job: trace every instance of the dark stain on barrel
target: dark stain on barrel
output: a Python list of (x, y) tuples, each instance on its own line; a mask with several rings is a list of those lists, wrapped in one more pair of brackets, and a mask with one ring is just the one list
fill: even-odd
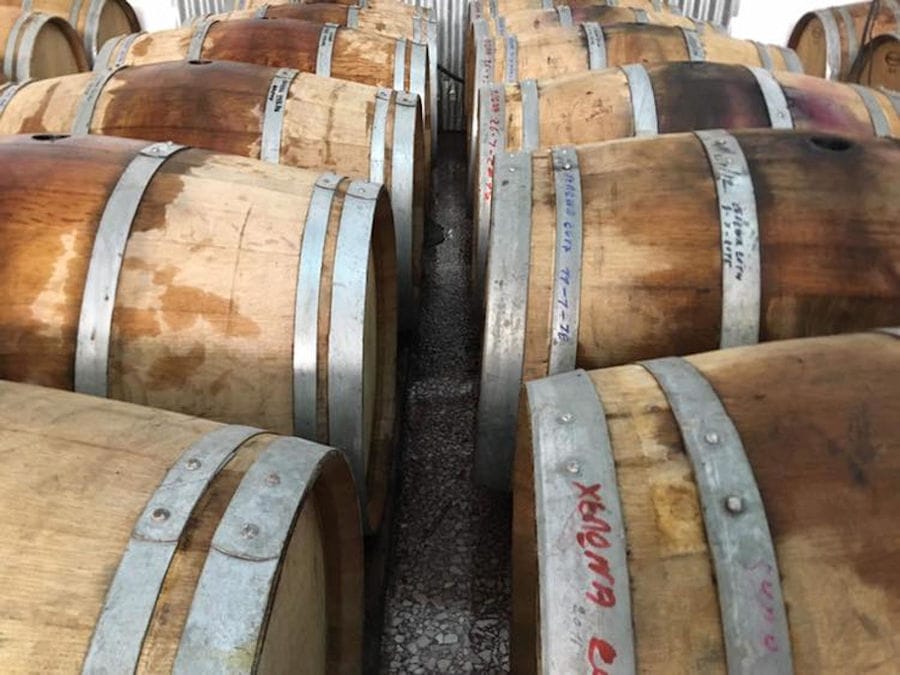
[(191, 378), (202, 366), (205, 361), (206, 355), (206, 348), (202, 343), (194, 346), (185, 354), (175, 354), (169, 349), (165, 347), (165, 355), (156, 358), (147, 373), (147, 388), (155, 390), (185, 387)]
[(315, 72), (321, 28), (321, 24), (303, 21), (289, 20), (248, 19), (222, 22), (213, 25), (207, 37), (203, 54), (204, 58), (219, 60), (238, 61), (274, 67), (288, 67), (304, 72)]

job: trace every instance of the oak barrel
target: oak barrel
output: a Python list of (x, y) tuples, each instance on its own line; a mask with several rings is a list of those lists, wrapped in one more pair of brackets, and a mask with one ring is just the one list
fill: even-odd
[(340, 453), (308, 441), (277, 436), (247, 427), (231, 427), (182, 415), (24, 384), (0, 382), (0, 442), (4, 450), (4, 469), (0, 478), (0, 553), (3, 557), (4, 611), (0, 613), (0, 630), (4, 637), (0, 666), (3, 672), (223, 672), (360, 673), (361, 667), (362, 597), (362, 552), (359, 510), (350, 472)]
[(718, 128), (789, 128), (837, 133), (852, 136), (900, 136), (900, 112), (887, 94), (790, 72), (770, 72), (760, 68), (722, 64), (681, 62), (648, 66), (632, 64), (620, 68), (572, 74), (564, 77), (510, 84), (496, 84), (481, 89), (479, 102), (481, 136), (475, 146), (473, 259), (476, 294), (479, 294), (487, 253), (495, 156), (504, 151), (530, 150), (620, 138)]
[(576, 371), (529, 384), (516, 466), (513, 560), (513, 672), (619, 672), (682, 673), (895, 673), (895, 637), (900, 631), (900, 492), (896, 488), (900, 475), (900, 329), (895, 334), (877, 333), (788, 341), (590, 372)]
[[(547, 9), (548, 2), (544, 0), (469, 0), (468, 7), (470, 20), (476, 20), (483, 19), (489, 16), (493, 17), (504, 16), (520, 11), (529, 10)], [(667, 0), (628, 0), (622, 4), (616, 0), (559, 0), (551, 5), (563, 5), (571, 7), (585, 7), (598, 5), (613, 6), (624, 4), (631, 7), (640, 8), (659, 12), (664, 11), (678, 12), (669, 6)]]
[(141, 25), (135, 12), (126, 0), (0, 0), (0, 5), (15, 6), (56, 16), (68, 21), (77, 31), (90, 58), (94, 58), (103, 44), (108, 40), (118, 35), (129, 34), (141, 30)]
[(423, 102), (427, 138), (431, 139), (433, 121), (431, 96), (436, 94), (436, 83), (430, 82), (428, 46), (404, 39), (396, 39), (338, 26), (295, 20), (254, 19), (223, 21), (210, 17), (193, 26), (167, 31), (131, 35), (111, 40), (105, 44), (95, 66), (98, 71), (122, 65), (142, 65), (182, 59), (239, 61), (274, 67), (292, 68), (304, 72), (416, 93)]
[(737, 40), (710, 30), (700, 32), (691, 28), (640, 24), (619, 24), (605, 27), (595, 23), (585, 23), (576, 27), (551, 29), (519, 36), (512, 35), (496, 39), (488, 37), (476, 40), (466, 64), (466, 111), (470, 122), (468, 126), (470, 157), (474, 159), (479, 120), (477, 93), (482, 87), (496, 83), (548, 78), (579, 72), (635, 63), (651, 64), (676, 61), (702, 62), (706, 61), (757, 66), (772, 70), (802, 71), (802, 66), (791, 49), (744, 40)]
[[(831, 79), (846, 80), (862, 46), (865, 28), (872, 2), (862, 2), (852, 4), (826, 8), (803, 15), (792, 31), (789, 44), (797, 53), (808, 74)], [(872, 23), (869, 39), (897, 30), (900, 25), (900, 2), (896, 0), (882, 0)]]
[(900, 145), (894, 138), (853, 139), (796, 131), (749, 130), (735, 131), (709, 130), (505, 155), (498, 160), (486, 288), (486, 312), (477, 426), (476, 473), (478, 480), (496, 488), (508, 487), (521, 383), (578, 367), (593, 369), (662, 356), (687, 354), (765, 341), (847, 332), (900, 323), (900, 191), (896, 190)]
[(375, 184), (168, 144), (97, 136), (62, 138), (47, 136), (0, 138), (0, 162), (17, 170), (0, 174), (0, 229), (5, 248), (0, 290), (7, 299), (0, 310), (0, 378), (95, 394), (236, 424), (247, 424), (326, 443), (347, 452), (373, 529), (380, 521), (392, 458), (395, 409), (396, 327), (395, 251), (390, 207), (386, 192)]
[(900, 29), (896, 32), (883, 34), (875, 38), (863, 47), (852, 69), (848, 79), (871, 87), (883, 88), (893, 93), (895, 102), (900, 94)]
[(8, 81), (23, 81), (31, 79), (41, 79), (85, 71), (90, 67), (87, 56), (76, 32), (66, 21), (48, 14), (33, 12), (24, 12), (19, 9), (10, 7), (0, 7), (0, 57), (2, 61), (2, 77)]
[(283, 69), (234, 62), (178, 61), (35, 82), (9, 93), (12, 87), (0, 88), (0, 133), (93, 133), (154, 140), (165, 140), (300, 167), (341, 171), (389, 186), (396, 228), (399, 298), (403, 327), (412, 328), (421, 273), (422, 244), (429, 172), (425, 157), (425, 142), (417, 96)]
[[(228, 13), (215, 15), (216, 20), (234, 20), (254, 18), (279, 19), (292, 19), (339, 25), (396, 38), (402, 38), (428, 44), (429, 58), (429, 82), (432, 91), (437, 92), (437, 72), (439, 56), (439, 28), (438, 23), (419, 12), (415, 8), (400, 4), (375, 8), (323, 3), (308, 4), (263, 4), (255, 9), (236, 10)], [(437, 120), (437, 94), (431, 97), (431, 120)], [(432, 124), (432, 146), (437, 147), (437, 124)], [(199, 17), (194, 21), (203, 21), (206, 17)]]

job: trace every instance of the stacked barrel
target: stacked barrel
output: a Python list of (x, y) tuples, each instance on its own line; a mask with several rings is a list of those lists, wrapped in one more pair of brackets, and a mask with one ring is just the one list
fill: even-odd
[[(387, 0), (361, 7), (269, 5), (197, 19), (182, 29), (143, 34), (126, 2), (34, 2), (9, 10), (15, 66), (0, 90), (0, 164), (14, 169), (0, 173), (0, 228), (5, 246), (0, 296), (0, 433), (5, 459), (0, 507), (6, 537), (1, 545), (15, 612), (0, 616), (0, 670), (83, 668), (85, 672), (360, 672), (362, 654), (364, 534), (378, 534), (390, 494), (396, 439), (399, 333), (415, 326), (435, 127), (436, 25), (426, 11)], [(58, 38), (42, 38), (32, 22), (61, 27)], [(63, 43), (77, 56), (60, 58)]]
[[(900, 190), (900, 111), (889, 91), (832, 81), (809, 64), (810, 47), (785, 48), (732, 39), (713, 26), (689, 21), (660, 2), (566, 3), (494, 0), (471, 3), (467, 101), (473, 218), (473, 295), (484, 324), (475, 477), (489, 488), (514, 491), (512, 671), (516, 672), (730, 672), (734, 673), (857, 672), (893, 662), (891, 638), (900, 631), (900, 613), (890, 600), (900, 584), (900, 503), (895, 492), (900, 474), (900, 408), (892, 395), (900, 368), (900, 332), (863, 332), (900, 324)], [(841, 585), (840, 602), (812, 589), (818, 583)]]

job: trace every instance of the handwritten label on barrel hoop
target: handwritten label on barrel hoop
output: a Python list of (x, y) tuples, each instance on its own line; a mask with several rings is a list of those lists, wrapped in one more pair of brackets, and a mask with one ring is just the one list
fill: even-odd
[(577, 201), (577, 188), (578, 174), (573, 171), (566, 171), (563, 176), (563, 206), (565, 218), (561, 223), (561, 229), (558, 235), (559, 257), (561, 264), (557, 273), (558, 277), (556, 302), (558, 315), (557, 328), (555, 339), (560, 343), (569, 343), (573, 338), (569, 312), (570, 308), (570, 294), (572, 279), (572, 263), (580, 265), (580, 251), (575, 251), (574, 219), (579, 216)]
[(279, 78), (271, 84), (269, 93), (268, 100), (272, 105), (272, 111), (277, 114), (283, 111), (285, 104), (287, 93), (291, 83), (287, 78)]
[[(586, 486), (574, 480), (572, 484), (577, 497), (576, 516), (579, 524), (575, 536), (576, 542), (583, 552), (583, 561), (590, 574), (590, 585), (583, 589), (584, 597), (595, 612), (605, 612), (617, 607), (616, 579), (613, 575), (607, 551), (614, 545), (614, 538), (610, 536), (612, 528), (608, 520), (603, 517), (606, 507), (601, 496), (601, 484)], [(607, 636), (591, 634), (587, 636), (573, 636), (573, 641), (577, 646), (585, 645), (585, 658), (591, 675), (609, 675), (606, 668), (613, 665), (618, 655), (616, 647)], [(577, 615), (586, 613), (576, 606), (572, 622), (580, 629), (584, 623)]]
[(782, 650), (785, 645), (780, 645), (776, 627), (778, 598), (775, 591), (776, 577), (776, 571), (770, 563), (763, 561), (759, 561), (754, 564), (744, 568), (746, 574), (745, 582), (751, 586), (752, 595), (756, 598), (759, 614), (754, 618), (757, 629), (758, 641), (756, 647), (764, 653), (774, 653)]
[(492, 200), (495, 172), (495, 167), (497, 152), (505, 146), (501, 137), (502, 125), (502, 97), (504, 93), (502, 87), (491, 87), (489, 91), (488, 105), (489, 115), (487, 123), (485, 146), (486, 153), (485, 160), (485, 176), (482, 191), (482, 198), (485, 204), (489, 207)]

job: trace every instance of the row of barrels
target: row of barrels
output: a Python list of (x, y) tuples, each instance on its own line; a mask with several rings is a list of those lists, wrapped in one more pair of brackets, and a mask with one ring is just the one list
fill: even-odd
[[(475, 478), (490, 488), (514, 491), (512, 668), (514, 672), (648, 672), (817, 673), (877, 670), (891, 660), (891, 638), (900, 628), (900, 612), (879, 599), (898, 587), (900, 502), (880, 496), (897, 487), (900, 440), (896, 405), (881, 398), (900, 368), (898, 331), (819, 338), (900, 324), (900, 191), (900, 97), (894, 92), (805, 74), (809, 51), (732, 39), (711, 25), (690, 21), (658, 2), (580, 3), (532, 8), (499, 1), (470, 4), (469, 140), (473, 220), (473, 297), (484, 327), (476, 438)], [(841, 584), (846, 602), (818, 594), (819, 582)]]
[[(431, 122), (436, 24), (426, 11), (385, 0), (377, 7), (343, 8), (345, 25), (296, 19), (274, 3), (197, 19), (182, 29), (146, 34), (129, 25), (105, 41), (93, 59), (94, 69), (43, 77), (37, 71), (0, 85), (0, 164), (15, 169), (0, 173), (0, 222), (7, 260), (0, 278), (0, 443), (4, 448), (2, 521), (11, 534), (2, 543), (14, 612), (0, 616), (0, 670), (82, 671), (359, 673), (362, 659), (365, 535), (379, 533), (389, 495), (396, 446), (399, 332), (415, 324), (433, 139)], [(41, 63), (58, 63), (38, 44)]]

